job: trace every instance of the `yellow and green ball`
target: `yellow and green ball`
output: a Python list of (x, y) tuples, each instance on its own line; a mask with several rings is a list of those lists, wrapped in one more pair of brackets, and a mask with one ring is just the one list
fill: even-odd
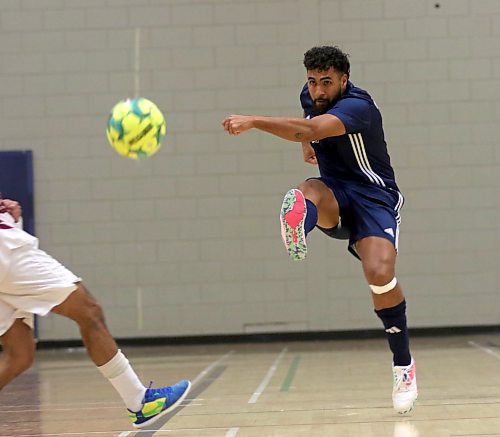
[(164, 117), (162, 113), (154, 103), (147, 99), (143, 98), (137, 98), (135, 99), (126, 99), (119, 102), (113, 107), (107, 123), (107, 136), (111, 145), (120, 155), (134, 159), (155, 154), (159, 150), (162, 141), (166, 133), (166, 125)]

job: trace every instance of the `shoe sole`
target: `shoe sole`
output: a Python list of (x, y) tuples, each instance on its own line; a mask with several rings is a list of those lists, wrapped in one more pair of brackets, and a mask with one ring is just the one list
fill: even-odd
[(409, 413), (413, 410), (414, 406), (413, 404), (412, 406), (407, 409), (403, 411), (398, 411), (396, 412), (400, 415), (404, 415)]
[(418, 395), (414, 400), (412, 404), (407, 409), (403, 410), (397, 410), (396, 408), (396, 412), (401, 415), (403, 415), (411, 412), (414, 408), (416, 402), (418, 398)]
[(291, 259), (297, 261), (303, 260), (307, 254), (307, 249), (304, 226), (307, 209), (303, 193), (297, 189), (292, 189), (287, 192), (284, 197), (280, 214), (281, 234), (283, 242)]
[(166, 409), (160, 413), (148, 420), (148, 421), (138, 425), (134, 424), (132, 424), (134, 428), (135, 428), (139, 429), (144, 428), (154, 423), (162, 417), (173, 410), (182, 403), (185, 398), (189, 392), (191, 388), (191, 382), (189, 382), (188, 386), (182, 395), (176, 402)]

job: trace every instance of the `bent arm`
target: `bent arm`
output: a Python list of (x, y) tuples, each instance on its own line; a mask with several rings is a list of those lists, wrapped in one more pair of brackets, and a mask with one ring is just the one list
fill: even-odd
[(334, 136), (339, 136), (346, 133), (345, 126), (339, 118), (330, 114), (324, 114), (310, 119), (287, 117), (276, 117), (233, 115), (227, 117), (223, 122), (224, 128), (229, 134), (238, 135), (250, 129), (255, 128), (290, 141), (301, 142), (308, 142)]
[(318, 164), (315, 151), (310, 142), (302, 142), (302, 146), (303, 158), (305, 162), (313, 165), (317, 165)]

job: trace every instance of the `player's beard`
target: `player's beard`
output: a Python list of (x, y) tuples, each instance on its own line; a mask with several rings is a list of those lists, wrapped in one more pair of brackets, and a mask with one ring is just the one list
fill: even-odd
[(319, 114), (323, 114), (327, 112), (340, 98), (342, 95), (342, 86), (343, 85), (339, 84), (339, 89), (337, 93), (332, 99), (324, 98), (320, 98), (316, 99), (313, 101), (315, 109)]

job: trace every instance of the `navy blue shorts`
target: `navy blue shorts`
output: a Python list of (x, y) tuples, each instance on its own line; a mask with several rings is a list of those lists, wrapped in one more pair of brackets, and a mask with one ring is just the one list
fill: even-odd
[(317, 227), (332, 238), (349, 239), (348, 250), (355, 256), (359, 258), (355, 248), (355, 243), (361, 239), (370, 236), (382, 237), (392, 242), (397, 252), (398, 247), (399, 227), (401, 220), (399, 212), (403, 205), (405, 199), (399, 191), (388, 188), (353, 182), (346, 183), (330, 178), (319, 177), (314, 179), (320, 180), (332, 190), (339, 204), (341, 221), (339, 226), (331, 229)]

